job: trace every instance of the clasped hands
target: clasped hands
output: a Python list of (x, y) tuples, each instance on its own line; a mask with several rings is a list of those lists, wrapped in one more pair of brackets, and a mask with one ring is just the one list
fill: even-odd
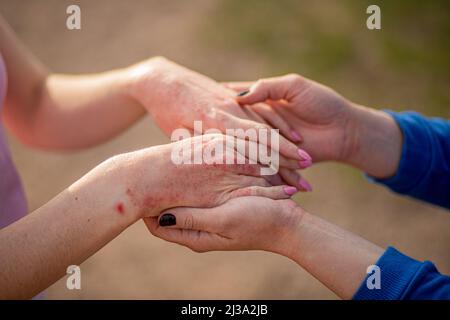
[[(327, 160), (346, 161), (357, 147), (356, 135), (349, 134), (357, 122), (358, 108), (332, 90), (298, 75), (292, 75), (260, 80), (253, 83), (230, 83), (220, 84), (202, 75), (162, 58), (153, 58), (131, 67), (131, 79), (128, 91), (130, 96), (144, 106), (160, 128), (167, 134), (180, 127), (193, 131), (194, 121), (201, 120), (206, 129), (215, 128), (224, 133), (226, 129), (275, 128), (280, 129), (280, 169), (277, 175), (269, 177), (259, 177), (258, 165), (173, 165), (170, 161), (171, 144), (150, 148), (139, 152), (142, 156), (136, 157), (129, 154), (128, 158), (141, 162), (133, 180), (129, 176), (127, 181), (137, 181), (128, 186), (133, 193), (132, 205), (137, 207), (151, 233), (163, 239), (183, 245), (199, 252), (214, 250), (252, 250), (257, 249), (283, 253), (288, 249), (292, 230), (298, 228), (305, 212), (289, 198), (298, 191), (311, 191), (311, 186), (296, 170), (308, 168), (314, 162)], [(222, 143), (224, 136), (218, 133), (209, 143)], [(195, 137), (174, 143), (193, 143)], [(144, 170), (151, 164), (157, 169), (153, 171)]]

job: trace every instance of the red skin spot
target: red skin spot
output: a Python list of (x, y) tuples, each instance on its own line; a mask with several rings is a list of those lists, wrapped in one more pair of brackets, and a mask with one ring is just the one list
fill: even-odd
[(124, 206), (122, 202), (119, 202), (116, 206), (115, 208), (116, 210), (119, 214), (123, 214), (125, 210), (124, 211)]

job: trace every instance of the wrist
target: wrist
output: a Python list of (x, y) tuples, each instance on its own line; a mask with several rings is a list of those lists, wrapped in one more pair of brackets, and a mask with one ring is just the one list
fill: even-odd
[(402, 147), (402, 133), (396, 122), (390, 115), (385, 112), (361, 106), (355, 105), (352, 109), (352, 134), (355, 138), (352, 148), (344, 162), (360, 169), (372, 176), (378, 178), (386, 178), (394, 175), (397, 170), (401, 155)]
[(146, 109), (151, 112), (159, 105), (158, 100), (167, 95), (169, 80), (172, 75), (167, 71), (168, 65), (172, 62), (162, 57), (153, 57), (149, 59), (130, 66), (124, 70), (126, 87), (126, 95), (132, 99), (139, 102)]
[(270, 242), (271, 246), (268, 251), (280, 254), (294, 260), (296, 255), (300, 249), (298, 248), (299, 242), (298, 243), (299, 232), (307, 219), (309, 214), (294, 202), (291, 201), (287, 202), (283, 202), (280, 212), (276, 214), (282, 216), (284, 221), (286, 221), (283, 228), (278, 232), (278, 236)]
[(80, 205), (88, 209), (96, 216), (108, 216), (112, 224), (115, 224), (118, 229), (122, 230), (137, 221), (140, 217), (139, 212), (134, 203), (127, 193), (127, 183), (124, 177), (124, 171), (121, 167), (120, 158), (122, 154), (108, 159), (93, 169), (73, 184), (67, 190), (67, 196), (69, 196), (73, 209)]
[(113, 168), (112, 170), (117, 172), (114, 178), (115, 183), (120, 187), (120, 194), (130, 206), (130, 211), (131, 215), (138, 219), (151, 216), (155, 216), (159, 214), (161, 210), (166, 209), (168, 193), (166, 193), (165, 181), (167, 180), (168, 171), (165, 165), (167, 160), (165, 151), (160, 149), (165, 146), (156, 146), (139, 150), (119, 155), (108, 160)]

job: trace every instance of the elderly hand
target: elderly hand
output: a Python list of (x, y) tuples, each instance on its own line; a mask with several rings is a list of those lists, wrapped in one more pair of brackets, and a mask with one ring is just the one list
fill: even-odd
[[(209, 78), (162, 58), (153, 58), (131, 67), (130, 68), (131, 79), (129, 89), (130, 95), (145, 107), (159, 127), (169, 136), (176, 128), (185, 128), (194, 131), (194, 121), (202, 121), (203, 130), (216, 129), (223, 133), (228, 129), (269, 129), (273, 128), (249, 108), (243, 108), (235, 101), (235, 93), (231, 90), (224, 87)], [(294, 170), (306, 168), (311, 165), (312, 159), (307, 153), (300, 149), (291, 141), (280, 135), (279, 148), (281, 169), (279, 173), (286, 183), (293, 185), (303, 191), (310, 190), (310, 185)], [(280, 130), (282, 134), (289, 135), (288, 131)], [(290, 135), (290, 139), (295, 141), (296, 135)], [(279, 127), (284, 128), (283, 123), (277, 123)]]
[[(226, 159), (236, 159), (240, 149), (224, 147), (226, 135), (214, 134), (194, 137), (169, 144), (154, 147), (116, 156), (105, 162), (101, 167), (106, 169), (92, 171), (110, 176), (110, 184), (122, 186), (121, 195), (117, 199), (125, 198), (124, 204), (128, 205), (137, 212), (140, 217), (158, 215), (161, 211), (172, 207), (183, 206), (210, 207), (218, 206), (231, 198), (250, 195), (261, 196), (277, 199), (287, 199), (297, 191), (295, 187), (284, 185), (273, 186), (265, 178), (261, 177), (261, 164), (251, 164), (247, 158), (245, 164), (237, 164), (236, 160), (232, 163), (225, 163)], [(173, 150), (187, 150), (187, 145), (193, 154), (207, 150), (224, 150), (211, 158), (215, 163), (175, 163), (173, 159)], [(244, 153), (239, 155), (245, 157)]]

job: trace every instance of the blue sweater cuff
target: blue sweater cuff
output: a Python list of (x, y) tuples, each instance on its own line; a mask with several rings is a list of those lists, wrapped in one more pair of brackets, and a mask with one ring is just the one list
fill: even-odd
[(367, 285), (367, 280), (370, 275), (366, 277), (353, 297), (356, 300), (397, 300), (404, 299), (410, 285), (418, 273), (422, 266), (422, 263), (404, 255), (392, 247), (389, 247), (376, 263), (376, 264), (380, 269), (381, 285), (380, 289), (369, 289)]

